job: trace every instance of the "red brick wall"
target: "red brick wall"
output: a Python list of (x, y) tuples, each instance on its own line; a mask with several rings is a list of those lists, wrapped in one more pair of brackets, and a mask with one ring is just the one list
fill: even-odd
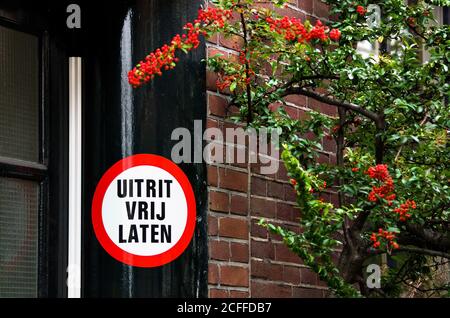
[[(297, 220), (301, 213), (294, 207), (295, 195), (287, 180), (286, 172), (281, 162), (280, 169), (275, 175), (260, 175), (258, 164), (217, 164), (208, 166), (209, 213), (208, 218), (209, 246), (209, 297), (324, 297), (327, 289), (308, 268), (304, 266), (299, 258), (285, 247), (278, 237), (268, 234), (266, 230), (257, 225), (261, 216), (275, 224), (281, 224), (294, 230), (298, 229)], [(216, 127), (223, 130), (235, 125), (227, 118), (234, 109), (227, 109), (227, 96), (219, 93), (215, 85), (216, 76), (209, 71), (207, 75), (208, 117), (208, 127)], [(279, 11), (284, 14), (311, 19), (328, 17), (328, 7), (318, 0), (292, 0), (288, 8)], [(285, 108), (290, 115), (296, 118), (302, 117), (310, 109), (319, 110), (330, 115), (336, 115), (335, 108), (301, 96), (287, 96)], [(229, 58), (236, 58), (240, 44), (237, 39), (226, 39), (222, 36), (216, 36), (207, 42), (208, 55), (222, 54)], [(324, 150), (319, 160), (323, 162), (335, 162), (334, 143), (324, 139)], [(330, 194), (329, 199), (334, 199), (336, 195)]]

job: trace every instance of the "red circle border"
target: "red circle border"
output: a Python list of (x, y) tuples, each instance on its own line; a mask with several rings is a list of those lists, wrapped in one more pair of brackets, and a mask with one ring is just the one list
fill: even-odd
[[(92, 202), (92, 221), (95, 234), (98, 240), (102, 246), (112, 257), (121, 262), (132, 266), (141, 267), (155, 267), (164, 265), (171, 262), (180, 256), (188, 246), (193, 236), (196, 222), (196, 203), (193, 190), (188, 178), (178, 166), (167, 158), (158, 155), (150, 154), (137, 154), (120, 160), (107, 170), (97, 185)], [(183, 233), (179, 241), (167, 251), (157, 255), (145, 256), (132, 254), (122, 249), (113, 242), (107, 233), (102, 220), (102, 208), (104, 196), (108, 188), (112, 182), (119, 174), (128, 169), (143, 165), (152, 166), (160, 168), (171, 174), (178, 181), (182, 188), (187, 202), (187, 222)]]

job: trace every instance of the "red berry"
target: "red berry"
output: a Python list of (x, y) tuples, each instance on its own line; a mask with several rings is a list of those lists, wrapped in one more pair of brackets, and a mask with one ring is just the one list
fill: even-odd
[(365, 15), (367, 11), (363, 6), (359, 5), (358, 5), (356, 10), (359, 15), (363, 16)]
[(330, 39), (337, 42), (337, 40), (338, 42), (341, 36), (341, 32), (337, 29), (332, 29), (329, 33), (329, 35)]

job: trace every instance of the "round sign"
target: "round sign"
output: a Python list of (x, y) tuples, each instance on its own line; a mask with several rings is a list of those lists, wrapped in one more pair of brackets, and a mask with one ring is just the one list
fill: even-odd
[(103, 248), (113, 257), (119, 261), (129, 265), (140, 267), (154, 267), (166, 264), (174, 260), (182, 254), (189, 244), (194, 232), (196, 217), (196, 206), (194, 194), (189, 180), (183, 172), (175, 163), (161, 156), (146, 154), (140, 154), (125, 158), (116, 163), (104, 174), (96, 188), (92, 204), (92, 220), (95, 234)]

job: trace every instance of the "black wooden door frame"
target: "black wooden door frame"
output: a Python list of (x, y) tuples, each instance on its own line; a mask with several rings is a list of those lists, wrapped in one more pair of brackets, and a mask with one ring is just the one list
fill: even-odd
[(40, 148), (39, 157), (41, 166), (33, 167), (25, 167), (13, 164), (0, 164), (0, 175), (36, 181), (40, 183), (38, 233), (38, 297), (65, 297), (67, 293), (66, 282), (67, 254), (67, 154), (67, 88), (64, 84), (67, 80), (67, 70), (65, 66), (67, 59), (64, 52), (51, 33), (44, 13), (35, 6), (19, 6), (13, 1), (4, 1), (0, 6), (0, 25), (18, 31), (38, 36), (39, 41), (40, 61), (39, 65), (40, 139)]

